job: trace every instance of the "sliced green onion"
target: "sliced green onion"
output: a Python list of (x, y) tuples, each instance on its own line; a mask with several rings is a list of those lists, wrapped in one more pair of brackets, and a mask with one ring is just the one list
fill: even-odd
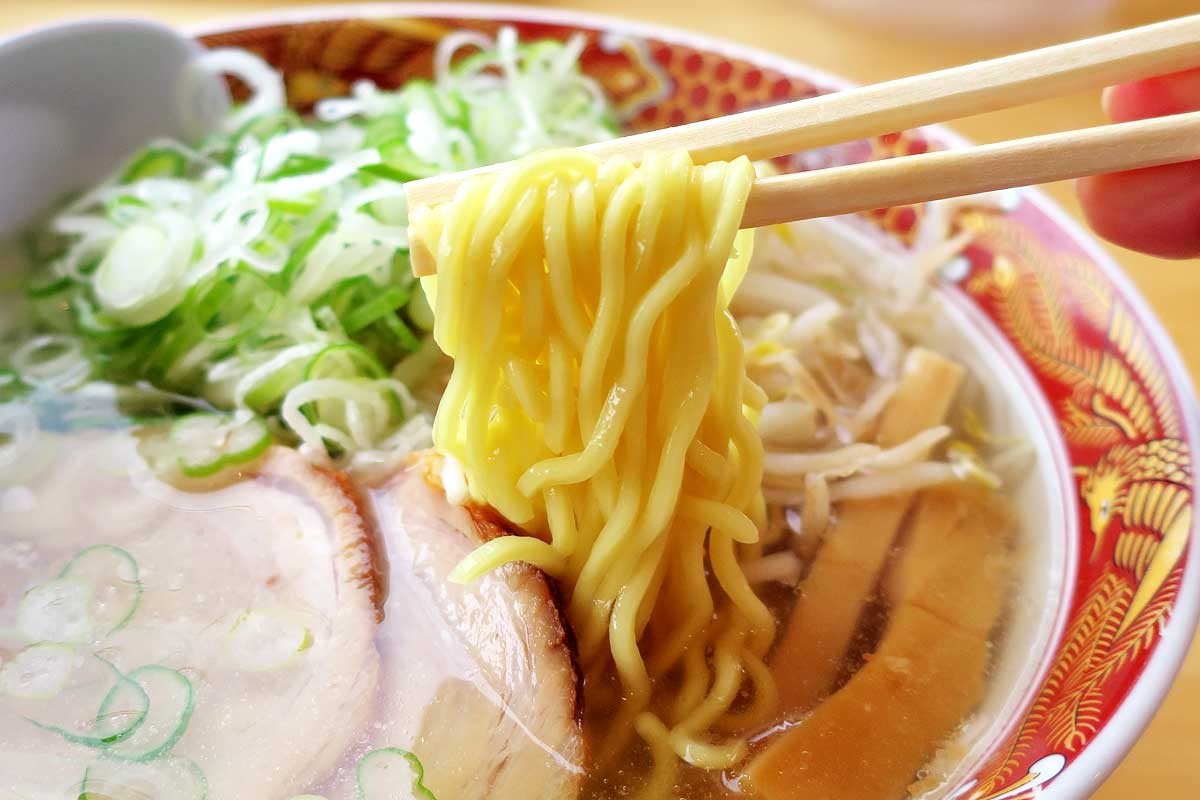
[(126, 626), (139, 607), (143, 592), (138, 563), (125, 549), (105, 544), (98, 544), (85, 549), (72, 558), (62, 570), (58, 577), (86, 583), (90, 588), (90, 618), (100, 629), (109, 635)]
[(252, 138), (260, 142), (265, 142), (283, 133), (302, 128), (304, 124), (299, 115), (289, 109), (283, 109), (249, 119), (232, 135), (231, 140), (235, 147), (248, 138)]
[(290, 286), (317, 244), (329, 234), (337, 224), (338, 216), (334, 213), (322, 220), (306, 239), (294, 250), (285, 265), (280, 276), (284, 286)]
[(25, 291), (28, 296), (39, 299), (49, 297), (60, 294), (75, 285), (74, 279), (68, 276), (61, 276), (49, 270), (42, 272), (36, 273), (28, 278), (25, 284)]
[(87, 768), (81, 783), (81, 792), (76, 800), (207, 800), (208, 783), (201, 769), (191, 760), (175, 756), (166, 756), (146, 763), (135, 763), (102, 757)]
[(149, 710), (140, 726), (128, 736), (106, 745), (105, 752), (111, 758), (133, 761), (150, 761), (169, 753), (186, 731), (194, 709), (194, 694), (191, 682), (181, 672), (159, 665), (146, 665), (134, 670), (106, 696), (99, 709), (98, 720), (133, 713), (138, 707), (140, 694), (132, 690), (135, 685), (149, 698)]
[(395, 315), (385, 315), (379, 320), (385, 329), (401, 347), (404, 352), (412, 352), (420, 348), (420, 340), (406, 324)]
[(70, 309), (77, 328), (82, 332), (95, 340), (104, 337), (120, 336), (129, 330), (128, 326), (113, 318), (101, 309), (86, 295), (78, 294), (70, 299)]
[(411, 786), (411, 796), (417, 800), (438, 800), (424, 782), (425, 773), (423, 765), (417, 756), (409, 751), (398, 748), (384, 748), (370, 751), (359, 760), (356, 769), (358, 800), (389, 800), (406, 796), (403, 786)]
[(94, 284), (97, 298), (104, 309), (112, 316), (131, 325), (145, 325), (163, 317), (175, 307), (186, 292), (183, 277), (189, 263), (195, 239), (191, 224), (181, 217), (172, 216), (165, 228), (149, 224), (137, 224), (126, 229), (114, 242), (97, 269)]
[(209, 477), (227, 468), (245, 465), (255, 460), (265, 452), (272, 440), (269, 428), (261, 418), (254, 416), (243, 418), (217, 414), (199, 413), (182, 417), (174, 423), (169, 433), (168, 442), (181, 472), (188, 477), (195, 478)]
[(319, 201), (318, 197), (309, 196), (305, 198), (286, 199), (282, 198), (268, 198), (267, 205), (271, 211), (285, 214), (300, 215), (307, 215), (317, 208)]
[(369, 351), (356, 344), (350, 343), (330, 346), (321, 351), (309, 362), (304, 375), (305, 381), (327, 378), (343, 378), (364, 377), (374, 379), (386, 376), (388, 372)]
[(128, 184), (149, 178), (168, 177), (178, 177), (184, 173), (187, 163), (186, 157), (177, 150), (168, 148), (151, 148), (138, 155), (126, 168), (119, 179), (119, 183)]
[(328, 378), (302, 382), (288, 392), (281, 409), (282, 420), (302, 439), (302, 451), (312, 451), (322, 444), (331, 455), (369, 449), (384, 441), (404, 420), (409, 410), (404, 401), (409, 397), (406, 389), (393, 379), (372, 380), (363, 378), (344, 379)]
[(294, 663), (313, 645), (312, 632), (303, 623), (286, 612), (272, 609), (252, 609), (244, 612), (238, 617), (231, 629), (228, 638), (228, 646), (234, 665), (250, 671), (273, 671)]
[(61, 644), (49, 642), (41, 642), (29, 646), (18, 653), (0, 669), (0, 693), (23, 699), (50, 699), (61, 693), (68, 683), (77, 658), (74, 648)]
[[(32, 725), (58, 735), (67, 741), (93, 748), (102, 748), (128, 739), (140, 728), (149, 713), (150, 699), (140, 684), (126, 676), (110, 662), (98, 655), (84, 660), (85, 666), (75, 670), (70, 681), (70, 685), (60, 692), (70, 702), (56, 702), (46, 709), (46, 713), (54, 713), (64, 719), (54, 721), (27, 719)], [(102, 691), (105, 699), (117, 691), (123, 697), (120, 708), (112, 708), (107, 714), (94, 712), (104, 701), (97, 701), (97, 693)]]
[(311, 356), (323, 349), (316, 342), (306, 345), (296, 345), (272, 356), (264, 364), (249, 372), (243, 380), (247, 386), (242, 399), (245, 406), (262, 414), (276, 406), (289, 390), (293, 388), (302, 380)]
[(88, 641), (94, 633), (95, 623), (90, 612), (92, 604), (92, 587), (88, 582), (71, 578), (58, 578), (34, 587), (24, 595), (18, 607), (17, 618), (17, 627), (29, 640), (65, 643), (80, 643)]
[[(17, 349), (9, 361), (22, 385), (65, 392), (91, 379), (125, 387), (150, 385), (223, 412), (254, 412), (300, 438), (316, 457), (350, 455), (361, 449), (388, 446), (406, 418), (408, 389), (386, 374), (407, 375), (432, 323), (430, 304), (412, 286), (407, 249), (407, 213), (402, 182), (513, 158), (541, 147), (581, 145), (611, 135), (611, 112), (598, 88), (577, 66), (582, 38), (522, 45), (507, 27), (479, 55), (454, 60), (455, 39), (451, 36), (436, 57), (436, 81), (414, 80), (392, 92), (358, 81), (349, 96), (320, 103), (311, 122), (286, 107), (284, 80), (260, 58), (242, 50), (211, 50), (196, 60), (202, 71), (232, 75), (251, 89), (251, 99), (231, 110), (218, 132), (195, 144), (156, 141), (135, 154), (107, 182), (75, 198), (64, 212), (25, 239), (33, 269), (26, 291), (37, 343)], [(329, 347), (354, 344), (371, 358), (332, 356), (316, 357)], [(199, 474), (217, 468), (220, 456), (188, 466)], [(180, 475), (178, 452), (169, 456), (173, 474)]]
[(105, 209), (109, 218), (117, 218), (128, 212), (135, 212), (152, 208), (148, 203), (135, 196), (127, 194), (123, 194), (105, 201)]
[(319, 172), (331, 166), (333, 162), (331, 159), (302, 154), (291, 154), (281, 166), (264, 180), (271, 181), (286, 177)]
[(238, 267), (219, 270), (194, 287), (182, 305), (184, 315), (188, 321), (197, 327), (204, 337), (222, 344), (231, 344), (241, 340), (264, 325), (282, 298), (261, 275), (249, 269)]
[[(387, 375), (386, 370), (368, 350), (356, 344), (331, 345), (312, 359), (305, 373), (304, 384), (315, 385), (314, 382), (333, 380), (360, 382), (359, 375), (371, 380), (381, 379)], [(341, 393), (335, 392), (301, 407), (302, 412), (313, 422), (332, 426), (340, 430), (346, 430), (347, 422), (346, 404), (353, 401)]]
[(347, 334), (352, 335), (387, 315), (394, 315), (396, 311), (407, 303), (412, 293), (410, 288), (406, 286), (393, 286), (385, 288), (373, 298), (362, 304), (341, 318), (342, 325)]
[(67, 336), (56, 334), (46, 334), (29, 339), (11, 354), (11, 365), (24, 383), (34, 386), (43, 386), (56, 390), (67, 390), (79, 387), (88, 377), (92, 369), (78, 341)]
[(364, 166), (359, 169), (359, 173), (370, 176), (403, 183), (436, 175), (443, 171), (436, 167), (423, 163), (410, 153), (397, 149), (388, 154), (388, 161)]

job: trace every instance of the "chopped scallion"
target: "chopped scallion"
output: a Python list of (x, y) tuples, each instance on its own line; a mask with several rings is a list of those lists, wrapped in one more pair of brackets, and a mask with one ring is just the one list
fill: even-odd
[[(300, 439), (308, 453), (323, 458), (386, 446), (408, 416), (407, 399), (437, 359), (415, 358), (432, 327), (432, 311), (410, 273), (403, 182), (515, 158), (543, 147), (580, 145), (613, 135), (612, 112), (598, 86), (577, 67), (582, 38), (521, 44), (511, 29), (503, 29), (493, 45), (459, 59), (455, 37), (446, 39), (433, 80), (415, 80), (392, 92), (359, 81), (349, 96), (320, 102), (310, 120), (287, 108), (284, 80), (256, 55), (238, 50), (213, 50), (199, 57), (198, 64), (211, 71), (230, 72), (252, 90), (248, 102), (232, 110), (219, 131), (198, 142), (153, 141), (102, 184), (84, 193), (24, 240), (34, 268), (25, 288), (38, 325), (36, 340), (51, 341), (66, 352), (14, 352), (10, 360), (21, 386), (49, 386), (63, 391), (90, 379), (125, 386), (148, 385), (223, 412), (257, 415), (248, 427), (225, 432), (239, 441), (215, 448), (200, 436), (169, 455), (174, 469), (201, 477), (253, 457), (268, 440), (261, 435), (271, 424)], [(0, 385), (0, 399), (12, 394), (15, 380)]]

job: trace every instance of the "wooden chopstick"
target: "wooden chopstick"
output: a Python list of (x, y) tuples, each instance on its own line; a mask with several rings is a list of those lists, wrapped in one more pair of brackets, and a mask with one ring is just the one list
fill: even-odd
[(758, 179), (752, 188), (742, 220), (743, 228), (856, 212), (1105, 173), (1200, 159), (1200, 111), (1170, 117), (1107, 125), (1004, 142)]
[[(688, 149), (697, 164), (745, 155), (753, 159), (771, 158), (805, 150), (1021, 105), (1074, 92), (1177, 71), (1200, 64), (1200, 15), (1193, 15), (1120, 32), (741, 113), (596, 143), (582, 149), (607, 157), (622, 155), (637, 160), (644, 152)], [(414, 181), (405, 186), (410, 208), (449, 200), (459, 184), (470, 176), (500, 169), (506, 165), (492, 166)]]
[(688, 149), (697, 164), (747, 155), (753, 161), (993, 111), (1200, 65), (1200, 15), (1194, 15), (1105, 35), (736, 114), (602, 142), (585, 148), (607, 157), (619, 155), (635, 158), (651, 150)]
[[(646, 152), (687, 149), (697, 164), (744, 155), (761, 159), (1025, 104), (1073, 92), (1200, 66), (1200, 14), (995, 59), (685, 125), (600, 142), (581, 148), (604, 157), (624, 156), (636, 161)], [(1107, 126), (1119, 131), (1103, 135), (1105, 128), (1020, 140), (1008, 143), (760, 180), (751, 196), (745, 224), (751, 228), (757, 220), (782, 221), (944, 197), (1195, 158), (1181, 143), (1166, 144), (1163, 137), (1195, 135), (1195, 128), (1174, 120)], [(505, 168), (503, 164), (410, 182), (404, 186), (409, 209), (450, 200), (461, 183), (472, 176)], [(891, 197), (891, 201), (854, 202), (851, 193), (873, 186), (874, 198)], [(434, 266), (414, 249), (413, 267), (416, 274), (431, 274)], [(837, 192), (825, 211), (816, 192)], [(986, 157), (988, 168), (978, 170), (964, 159)], [(1094, 155), (1066, 155), (1082, 147), (1099, 148)], [(921, 177), (917, 170), (938, 169), (934, 176)], [(1033, 163), (1013, 164), (1013, 159), (1030, 158)], [(1124, 161), (1122, 147), (1135, 148)], [(850, 180), (866, 182), (856, 189)], [(1109, 136), (1131, 137), (1113, 142)], [(1011, 179), (999, 173), (1012, 171)]]

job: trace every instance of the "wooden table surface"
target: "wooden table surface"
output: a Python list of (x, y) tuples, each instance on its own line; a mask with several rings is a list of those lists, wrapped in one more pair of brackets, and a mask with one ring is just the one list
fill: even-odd
[[(808, 9), (798, 0), (570, 0), (561, 3), (528, 1), (535, 5), (558, 5), (663, 23), (730, 38), (806, 62), (860, 82), (872, 82), (935, 69), (1046, 43), (1030, 39), (998, 41), (919, 41), (883, 30), (872, 30)], [(1131, 754), (1095, 796), (1100, 800), (1125, 800), (1141, 796), (1163, 800), (1199, 796), (1200, 773), (1200, 646), (1194, 648), (1165, 704)], [(279, 0), (165, 0), (134, 2), (119, 0), (0, 0), (0, 36), (32, 25), (85, 15), (135, 14), (181, 24), (215, 20), (290, 4)], [(1195, 308), (1200, 296), (1200, 265), (1195, 262), (1166, 262), (1113, 247), (1109, 248), (1148, 299), (1177, 344), (1193, 377), (1200, 375), (1200, 315)], [(993, 141), (1102, 123), (1095, 92), (963, 120), (955, 128), (977, 141)], [(1200, 10), (1200, 0), (1121, 0), (1101, 28), (1119, 28)], [(1079, 210), (1069, 183), (1047, 186), (1051, 194), (1075, 215)], [(1058, 32), (1056, 38), (1072, 38)]]

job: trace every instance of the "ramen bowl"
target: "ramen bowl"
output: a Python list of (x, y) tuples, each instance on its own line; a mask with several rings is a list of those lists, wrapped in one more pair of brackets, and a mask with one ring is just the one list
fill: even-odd
[[(945, 225), (967, 245), (939, 267), (935, 282), (942, 311), (927, 336), (967, 365), (982, 384), (979, 400), (994, 441), (1018, 442), (1030, 455), (1025, 477), (1013, 491), (1021, 524), (1024, 573), (996, 648), (989, 690), (977, 712), (955, 739), (945, 746), (913, 794), (980, 800), (1029, 797), (1070, 798), (1087, 796), (1128, 750), (1162, 699), (1194, 633), (1200, 601), (1200, 556), (1191, 544), (1195, 488), (1191, 459), (1200, 432), (1196, 401), (1178, 356), (1145, 303), (1092, 239), (1038, 192), (1023, 190), (953, 207)], [(323, 98), (344, 95), (362, 78), (388, 89), (433, 72), (435, 43), (448, 33), (465, 29), (491, 34), (513, 25), (523, 40), (583, 35), (582, 67), (610, 96), (624, 128), (633, 131), (663, 127), (844, 89), (847, 83), (799, 63), (741, 46), (666, 28), (574, 13), (496, 6), (383, 4), (271, 14), (197, 30), (196, 37), (207, 47), (239, 47), (255, 52), (284, 74), (290, 104), (303, 113)], [(810, 169), (960, 146), (963, 140), (939, 127), (883, 135), (778, 160), (784, 170)], [(914, 205), (872, 211), (861, 220), (889, 248), (914, 248), (928, 206)]]

